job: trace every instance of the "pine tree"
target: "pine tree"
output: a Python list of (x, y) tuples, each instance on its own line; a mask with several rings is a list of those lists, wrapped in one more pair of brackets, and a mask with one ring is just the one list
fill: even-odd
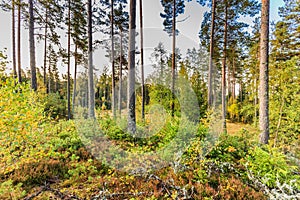
[(22, 77), (21, 60), (21, 12), (22, 4), (21, 0), (18, 0), (18, 18), (17, 35), (17, 49), (18, 65), (18, 82), (21, 83), (22, 81)]
[(71, 49), (71, 0), (68, 0), (68, 33), (68, 40), (67, 59), (68, 57), (67, 66), (67, 106), (68, 120), (72, 119), (71, 118), (71, 91), (70, 68)]
[(269, 16), (270, 4), (269, 0), (262, 0), (261, 21), (261, 26), (260, 49), (260, 77), (259, 100), (260, 104), (259, 115), (259, 121), (261, 134), (260, 135), (260, 142), (264, 144), (267, 144), (269, 139), (269, 50)]
[[(214, 47), (215, 39), (214, 41), (215, 33), (215, 24), (216, 6), (216, 0), (212, 0), (211, 11), (211, 24), (210, 33), (210, 37), (209, 54), (210, 52), (209, 59), (208, 78), (208, 92), (207, 96), (208, 102), (208, 107), (211, 108), (213, 104), (213, 73), (213, 67), (214, 51)], [(207, 0), (197, 0), (198, 3), (200, 3), (200, 5), (205, 6)]]
[(127, 103), (128, 109), (128, 130), (129, 132), (134, 134), (136, 131), (136, 123), (135, 102), (135, 44), (136, 24), (136, 0), (130, 0), (129, 25), (129, 50), (128, 54), (129, 58), (128, 69), (129, 70), (128, 75), (128, 105)]
[[(113, 116), (115, 119), (116, 115), (116, 91), (115, 82), (116, 78), (115, 59), (115, 24), (116, 26), (115, 12), (116, 11), (115, 7), (118, 2), (120, 4), (118, 5), (127, 4), (127, 0), (100, 0), (100, 3), (110, 9), (110, 13), (107, 16), (110, 18), (99, 22), (99, 24), (110, 27), (110, 33), (109, 31), (110, 36), (111, 46), (110, 44), (111, 49), (107, 51), (109, 51), (111, 60), (112, 76), (112, 110)], [(106, 34), (107, 34), (107, 31), (102, 31)]]
[(114, 23), (116, 27), (116, 33), (120, 35), (119, 43), (119, 47), (117, 46), (119, 41), (115, 41), (116, 47), (116, 54), (119, 48), (119, 62), (118, 60), (119, 66), (119, 85), (118, 104), (119, 116), (121, 116), (122, 104), (122, 84), (123, 66), (127, 64), (126, 59), (126, 54), (124, 50), (125, 49), (129, 47), (127, 47), (128, 45), (126, 40), (126, 36), (128, 33), (129, 26), (128, 22), (129, 16), (127, 11), (124, 11), (125, 5), (123, 5), (127, 2), (120, 2), (117, 8), (115, 8), (114, 13)]
[[(215, 13), (213, 13), (213, 9), (209, 12), (205, 13), (199, 36), (202, 44), (208, 48), (213, 55), (215, 71), (211, 74), (212, 80), (212, 91), (213, 99), (215, 99), (214, 91), (217, 89), (220, 72), (221, 67), (222, 77), (221, 85), (222, 90), (221, 94), (222, 104), (222, 113), (223, 129), (226, 133), (226, 91), (228, 87), (229, 96), (235, 92), (231, 92), (236, 87), (231, 85), (236, 83), (235, 79), (237, 71), (238, 58), (242, 61), (244, 47), (249, 39), (249, 33), (244, 29), (250, 25), (239, 21), (241, 16), (247, 16), (254, 17), (259, 11), (259, 3), (255, 0), (235, 0), (231, 1), (225, 0), (223, 1), (215, 1)], [(215, 14), (215, 27), (213, 36), (214, 44), (210, 44), (212, 35), (211, 30), (212, 32), (211, 26), (212, 14)], [(202, 4), (208, 1), (198, 1)], [(210, 0), (208, 6), (212, 6), (211, 2)], [(213, 46), (213, 50), (209, 48)], [(212, 101), (216, 103), (216, 100)]]
[(174, 116), (175, 108), (175, 80), (176, 60), (176, 51), (175, 53), (176, 45), (176, 36), (179, 32), (176, 28), (176, 19), (179, 14), (183, 14), (184, 13), (185, 3), (184, 5), (184, 0), (175, 0), (171, 1), (167, 0), (161, 0), (161, 3), (164, 8), (164, 13), (161, 13), (160, 16), (165, 19), (164, 20), (163, 24), (164, 26), (164, 30), (170, 35), (172, 35), (172, 75), (171, 90), (172, 94), (171, 107), (171, 115)]
[(142, 0), (139, 1), (140, 9), (139, 7), (140, 13), (140, 37), (141, 61), (141, 91), (142, 99), (141, 112), (142, 118), (144, 121), (145, 117), (145, 89), (144, 72), (144, 41), (143, 24), (143, 4)]
[(12, 7), (12, 12), (11, 10), (12, 14), (12, 56), (13, 70), (13, 74), (14, 78), (17, 78), (16, 61), (16, 41), (15, 34), (16, 36), (15, 31), (15, 1), (13, 0), (11, 1)]
[[(82, 0), (74, 0), (72, 1), (71, 2), (71, 11), (72, 9), (71, 18), (71, 31), (70, 29), (71, 36), (75, 45), (74, 56), (74, 74), (72, 104), (72, 109), (74, 113), (75, 98), (77, 92), (76, 88), (77, 80), (77, 68), (78, 64), (82, 63), (86, 63), (84, 58), (86, 54), (87, 50), (87, 36), (86, 38), (87, 32), (87, 28), (86, 30), (87, 22), (87, 17), (86, 8), (83, 3)], [(81, 53), (79, 51), (80, 49)]]
[(95, 95), (94, 91), (93, 66), (93, 47), (92, 28), (92, 1), (90, 0), (88, 0), (88, 92), (89, 96), (88, 97), (89, 101), (88, 103), (89, 115), (88, 113), (89, 118), (95, 118)]
[(29, 46), (30, 58), (31, 76), (31, 88), (35, 91), (37, 90), (37, 86), (36, 69), (35, 52), (35, 47), (34, 30), (34, 13), (33, 0), (28, 0), (29, 8)]

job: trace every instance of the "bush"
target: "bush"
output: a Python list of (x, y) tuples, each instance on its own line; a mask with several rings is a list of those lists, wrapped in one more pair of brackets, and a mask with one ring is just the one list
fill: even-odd
[(261, 148), (256, 146), (254, 149), (250, 150), (249, 154), (246, 158), (246, 163), (245, 165), (249, 171), (249, 173), (253, 174), (259, 181), (271, 188), (276, 187), (278, 181), (279, 184), (288, 183), (294, 179), (293, 187), (300, 189), (300, 176), (293, 174), (297, 168), (296, 166), (291, 166), (288, 162), (286, 156), (282, 153), (277, 150), (279, 149), (268, 147)]
[(11, 79), (7, 79), (6, 81), (0, 81), (0, 111), (1, 115), (0, 126), (0, 156), (1, 160), (0, 165), (0, 175), (6, 174), (18, 168), (18, 161), (24, 159), (26, 160), (33, 156), (32, 154), (38, 151), (40, 144), (48, 140), (44, 140), (46, 136), (44, 135), (39, 127), (45, 120), (43, 113), (43, 106), (34, 92), (30, 89), (29, 85), (23, 84), (15, 85), (15, 81)]
[(212, 149), (206, 157), (210, 159), (211, 159), (224, 162), (236, 162), (244, 158), (249, 150), (252, 144), (249, 142), (247, 132), (241, 132), (242, 136), (233, 136), (225, 134), (221, 135), (218, 142), (217, 143)]
[(10, 199), (14, 200), (23, 198), (26, 194), (26, 191), (21, 189), (22, 184), (20, 183), (16, 185), (14, 185), (12, 180), (7, 180), (9, 181), (2, 182), (0, 185), (0, 198), (3, 199)]
[(66, 101), (60, 97), (61, 96), (57, 93), (51, 93), (47, 95), (46, 96), (44, 99), (44, 105), (45, 103), (44, 111), (47, 116), (49, 116), (54, 119), (65, 119), (67, 114), (66, 105)]

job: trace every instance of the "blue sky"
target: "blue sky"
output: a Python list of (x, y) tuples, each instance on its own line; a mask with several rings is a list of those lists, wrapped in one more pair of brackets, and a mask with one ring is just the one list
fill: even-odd
[[(166, 33), (162, 31), (162, 20), (159, 15), (162, 10), (159, 0), (144, 0), (144, 5), (145, 49), (145, 57), (146, 67), (151, 65), (149, 57), (152, 52), (154, 47), (161, 41), (165, 43), (165, 47), (169, 50), (171, 49), (171, 40)], [(178, 38), (177, 47), (181, 48), (184, 54), (187, 48), (198, 47), (199, 40), (198, 33), (199, 32), (203, 14), (208, 9), (202, 7), (194, 1), (187, 3), (186, 7), (185, 14), (179, 17), (179, 20), (190, 16), (184, 23), (179, 23), (178, 28), (180, 31), (180, 35)], [(0, 34), (0, 51), (7, 47), (7, 54), (10, 61), (11, 59), (11, 14), (0, 10), (0, 27), (3, 27)], [(28, 30), (22, 29), (22, 63), (24, 69), (28, 69), (29, 64), (28, 47)], [(110, 66), (109, 62), (103, 55), (104, 51), (98, 49), (95, 53), (95, 67), (101, 70), (104, 65)], [(278, 7), (283, 6), (283, 0), (271, 0), (271, 10), (270, 17), (271, 21), (276, 21), (279, 19), (278, 12)], [(36, 43), (36, 54), (37, 52), (36, 60), (38, 68), (43, 62), (43, 45)], [(65, 68), (62, 64), (58, 67), (62, 73), (65, 73)], [(66, 42), (66, 37), (63, 37), (63, 46)], [(7, 68), (11, 68), (11, 64), (9, 64)], [(139, 19), (138, 11), (137, 13), (137, 19)], [(136, 41), (139, 42), (139, 36)]]

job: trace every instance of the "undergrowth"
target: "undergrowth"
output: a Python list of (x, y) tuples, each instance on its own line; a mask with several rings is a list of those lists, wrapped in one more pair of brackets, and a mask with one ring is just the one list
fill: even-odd
[[(161, 148), (169, 144), (174, 140), (181, 143), (192, 135), (190, 143), (183, 146), (182, 150), (175, 159), (167, 165), (157, 170), (147, 171), (143, 173), (126, 173), (115, 169), (96, 158), (84, 144), (77, 130), (75, 121), (53, 120), (44, 114), (44, 102), (25, 84), (15, 86), (13, 80), (0, 83), (0, 109), (1, 113), (0, 128), (0, 199), (18, 199), (35, 197), (35, 199), (65, 198), (73, 196), (79, 199), (200, 199), (266, 199), (272, 195), (279, 194), (290, 196), (299, 194), (300, 186), (299, 169), (290, 162), (287, 156), (277, 149), (265, 146), (260, 147), (250, 139), (251, 134), (244, 130), (237, 136), (221, 135), (210, 151), (204, 154), (203, 149), (204, 142), (209, 133), (207, 128), (203, 125), (193, 126), (188, 120), (181, 118), (167, 118), (166, 123), (150, 137), (139, 139), (127, 133), (121, 125), (108, 117), (99, 120), (99, 126), (106, 136), (117, 145), (130, 152), (150, 152)], [(146, 130), (147, 124), (140, 124), (140, 131)], [(182, 130), (183, 135), (177, 138), (178, 130)]]

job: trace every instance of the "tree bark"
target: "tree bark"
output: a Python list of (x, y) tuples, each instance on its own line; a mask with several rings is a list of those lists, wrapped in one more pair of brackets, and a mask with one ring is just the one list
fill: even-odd
[(224, 30), (224, 48), (223, 55), (222, 72), (222, 114), (223, 132), (225, 133), (227, 132), (226, 127), (226, 66), (227, 48), (227, 32), (228, 26), (227, 28), (228, 14), (228, 9), (227, 0), (225, 0), (225, 13)]
[(235, 59), (233, 56), (233, 72), (232, 76), (233, 80), (232, 87), (232, 95), (234, 101), (236, 98), (236, 92), (235, 94), (236, 86), (236, 68), (235, 63)]
[(171, 90), (172, 94), (171, 105), (171, 113), (172, 117), (174, 117), (175, 109), (175, 78), (176, 60), (176, 51), (175, 53), (176, 47), (176, 0), (173, 0), (173, 19), (172, 24), (173, 22), (172, 29), (173, 34), (172, 57), (172, 81)]
[[(254, 120), (254, 124), (256, 128), (257, 126), (257, 120), (258, 114), (257, 110), (258, 100), (258, 91), (257, 76), (256, 70), (255, 69), (254, 79), (255, 77), (254, 82), (255, 92), (254, 103), (255, 109)], [(259, 59), (259, 45), (256, 50), (257, 50), (256, 57), (257, 62)], [(259, 64), (256, 66), (258, 70), (258, 68), (259, 68)]]
[(228, 25), (227, 27), (228, 15), (228, 11), (227, 0), (225, 0), (225, 9), (224, 34), (224, 50), (223, 55), (222, 72), (222, 114), (223, 132), (225, 133), (227, 132), (226, 127), (226, 66), (227, 48), (227, 33)]
[(258, 102), (257, 93), (257, 79), (255, 75), (254, 84), (254, 126), (257, 127), (257, 106)]
[(16, 1), (12, 0), (12, 55), (13, 59), (12, 57), (13, 69), (13, 77), (16, 78), (17, 78), (16, 61), (16, 41), (15, 34), (16, 36), (15, 31), (15, 2)]
[(19, 0), (18, 3), (18, 20), (17, 37), (18, 44), (17, 48), (18, 56), (17, 54), (18, 58), (18, 82), (20, 83), (22, 82), (22, 78), (21, 61), (21, 0)]
[[(77, 74), (77, 61), (78, 63), (77, 58), (78, 48), (76, 43), (75, 44), (74, 62), (74, 77), (73, 88), (72, 103), (72, 108), (73, 114), (75, 110), (74, 108), (75, 106), (76, 88)], [(74, 113), (73, 115), (74, 117)]]
[(68, 53), (67, 73), (67, 102), (68, 120), (72, 119), (71, 118), (71, 108), (70, 91), (70, 84), (71, 86), (70, 79), (70, 60), (71, 54), (70, 50), (71, 44), (71, 0), (68, 0), (68, 51), (67, 49)]
[(112, 68), (112, 109), (113, 117), (115, 120), (116, 116), (116, 99), (115, 82), (115, 69), (114, 52), (114, 2), (115, 1), (111, 0), (111, 50)]
[(259, 95), (259, 103), (260, 107), (259, 112), (259, 125), (261, 133), (260, 136), (260, 142), (264, 144), (267, 144), (269, 140), (269, 85), (268, 87), (269, 81), (269, 61), (268, 63), (269, 55), (269, 51), (268, 53), (269, 45), (269, 19), (270, 1), (268, 0), (262, 0), (261, 20), (261, 24), (260, 47), (260, 83), (259, 88), (260, 86)]
[(29, 38), (30, 58), (31, 76), (31, 88), (35, 91), (37, 90), (37, 86), (36, 69), (35, 52), (35, 48), (34, 31), (34, 21), (33, 4), (33, 0), (28, 0), (29, 6)]
[(213, 103), (213, 94), (212, 90), (213, 90), (212, 86), (212, 82), (213, 76), (212, 77), (213, 66), (214, 48), (214, 41), (215, 17), (216, 4), (216, 0), (212, 0), (212, 19), (211, 26), (210, 43), (210, 54), (209, 61), (208, 78), (208, 107), (211, 108)]
[(136, 132), (136, 124), (135, 103), (135, 44), (136, 24), (136, 0), (130, 0), (130, 6), (129, 27), (129, 54), (128, 52), (129, 57), (128, 70), (129, 70), (128, 75), (128, 131), (133, 134)]
[(232, 63), (230, 62), (230, 58), (228, 58), (228, 65), (226, 65), (227, 71), (227, 76), (226, 83), (227, 83), (226, 87), (227, 93), (226, 92), (228, 101), (227, 103), (228, 105), (232, 104), (231, 99), (231, 80), (232, 76), (231, 78), (232, 74), (231, 75), (232, 71)]
[(144, 48), (143, 44), (144, 44), (143, 25), (143, 9), (142, 0), (139, 1), (140, 7), (140, 33), (141, 41), (140, 39), (141, 51), (141, 84), (142, 86), (141, 90), (142, 96), (142, 101), (141, 110), (142, 120), (146, 119), (145, 118), (145, 90), (144, 73)]
[(88, 95), (88, 102), (89, 118), (95, 118), (95, 96), (94, 89), (93, 70), (93, 50), (92, 27), (92, 0), (88, 0)]
[(48, 93), (51, 93), (51, 55), (49, 55), (48, 70)]
[(119, 116), (121, 117), (122, 107), (122, 62), (123, 52), (122, 47), (123, 49), (123, 44), (122, 39), (123, 41), (123, 34), (121, 29), (120, 31), (120, 62), (119, 66), (120, 64), (119, 77), (119, 100), (118, 104), (119, 102), (118, 108), (119, 112)]
[(45, 24), (44, 39), (44, 62), (43, 77), (44, 81), (43, 79), (45, 87), (46, 87), (47, 83), (46, 72), (47, 66), (46, 68), (47, 60), (47, 36), (48, 20), (48, 10), (46, 7), (45, 16), (46, 14), (45, 19)]

